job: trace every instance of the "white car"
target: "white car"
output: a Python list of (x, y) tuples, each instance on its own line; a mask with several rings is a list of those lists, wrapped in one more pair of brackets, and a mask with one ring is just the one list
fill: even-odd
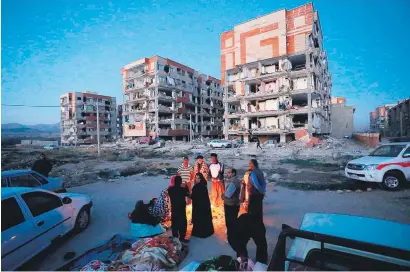
[(57, 194), (46, 190), (21, 187), (10, 188), (2, 188), (1, 193), (2, 197), (1, 210), (2, 217), (1, 224), (2, 232), (1, 239), (2, 243), (1, 248), (1, 267), (2, 271), (6, 271), (15, 270), (45, 249), (54, 241), (73, 230), (79, 232), (87, 228), (89, 224), (91, 216), (92, 202), (89, 196), (80, 194), (69, 193)]
[(345, 168), (345, 175), (349, 178), (362, 181), (379, 183), (381, 188), (389, 190), (397, 190), (402, 182), (410, 181), (410, 142), (400, 142), (396, 143), (383, 144), (377, 148), (367, 156), (350, 161)]
[(59, 150), (59, 147), (56, 145), (51, 144), (49, 145), (44, 146), (44, 149), (49, 150)]
[(221, 140), (213, 139), (215, 140), (211, 140), (208, 144), (211, 148), (228, 148), (232, 147), (232, 143), (229, 141), (225, 140)]

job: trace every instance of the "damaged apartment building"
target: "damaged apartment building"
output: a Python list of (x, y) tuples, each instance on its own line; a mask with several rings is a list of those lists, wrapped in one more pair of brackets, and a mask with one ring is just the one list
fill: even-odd
[(60, 104), (61, 120), (60, 124), (61, 130), (61, 145), (97, 144), (97, 108), (98, 106), (100, 138), (100, 142), (109, 142), (116, 138), (117, 134), (116, 125), (116, 98), (102, 95), (94, 92), (71, 92), (60, 96)]
[(167, 140), (188, 140), (190, 136), (197, 136), (214, 137), (223, 135), (223, 89), (219, 80), (199, 72), (191, 68), (166, 58), (156, 56), (149, 58), (143, 58), (125, 66), (121, 71), (123, 78), (123, 138), (133, 138), (145, 136), (158, 137)]
[(323, 46), (323, 38), (318, 13), (313, 8), (313, 4), (309, 3), (300, 7), (290, 10), (283, 9), (235, 26), (233, 30), (222, 33), (221, 38), (221, 60), (222, 82), (225, 88), (225, 125), (224, 130), (226, 138), (240, 137), (245, 141), (250, 141), (257, 136), (262, 142), (275, 140), (283, 142), (292, 139), (297, 129), (305, 129), (311, 134), (329, 134), (331, 129), (331, 78), (328, 68), (327, 56)]

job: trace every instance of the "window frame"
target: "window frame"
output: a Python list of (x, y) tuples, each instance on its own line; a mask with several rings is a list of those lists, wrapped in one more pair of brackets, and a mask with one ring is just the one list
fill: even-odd
[[(53, 194), (47, 192), (39, 191), (35, 191), (33, 192), (28, 192), (21, 194), (21, 197), (25, 204), (28, 208), (31, 214), (34, 218), (45, 214), (49, 212), (57, 209), (63, 206), (62, 199), (59, 197)], [(45, 211), (41, 211), (41, 213), (35, 213), (35, 210), (30, 207), (29, 203), (26, 198), (31, 196), (34, 195), (45, 195), (50, 196), (54, 198), (59, 200), (59, 205), (51, 209), (49, 209)]]
[[(15, 200), (14, 201), (18, 208), (20, 212), (23, 219), (21, 222), (9, 227), (5, 229), (3, 229), (4, 224), (4, 219), (3, 219), (1, 232), (3, 233), (3, 232), (13, 228), (26, 222), (27, 220), (27, 219), (23, 210), (19, 203), (19, 202), (15, 196), (12, 196), (3, 200), (2, 201), (2, 207), (5, 207), (3, 203), (5, 201), (11, 200), (11, 201)], [(10, 216), (4, 216), (4, 218), (10, 218)], [(3, 215), (4, 215), (3, 211), (2, 214)], [(6, 213), (5, 215), (7, 215)], [(15, 213), (14, 214), (15, 216)]]
[(404, 151), (402, 155), (402, 158), (406, 158), (404, 156), (406, 153), (407, 151), (409, 155), (410, 153), (410, 146), (408, 146)]
[[(49, 181), (44, 177), (43, 177), (36, 173), (32, 173), (31, 175), (37, 180), (39, 181), (41, 185), (45, 185), (49, 183)], [(45, 182), (44, 184), (41, 180), (44, 180)]]
[(10, 178), (10, 183), (9, 183), (11, 187), (26, 187), (28, 186), (14, 186), (13, 181), (12, 183), (14, 177), (15, 178), (21, 178), (27, 176), (25, 177), (29, 177), (35, 180), (38, 184), (38, 185), (34, 187), (27, 187), (29, 188), (34, 188), (41, 187), (42, 185), (40, 181), (35, 178), (35, 177), (30, 174), (32, 173), (29, 173), (27, 174), (12, 176)]

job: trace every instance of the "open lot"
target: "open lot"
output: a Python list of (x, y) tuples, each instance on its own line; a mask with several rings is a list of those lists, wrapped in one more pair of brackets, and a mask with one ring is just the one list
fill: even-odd
[[(343, 174), (344, 167), (350, 159), (368, 154), (370, 150), (347, 140), (338, 141), (330, 139), (319, 146), (308, 148), (297, 142), (281, 146), (264, 146), (264, 150), (257, 150), (254, 145), (228, 149), (211, 149), (200, 143), (190, 144), (167, 143), (165, 147), (141, 146), (130, 143), (103, 145), (100, 159), (98, 158), (95, 146), (71, 148), (45, 152), (54, 165), (51, 175), (62, 177), (68, 184), (70, 192), (89, 194), (94, 203), (94, 210), (91, 224), (85, 232), (65, 239), (60, 243), (29, 263), (23, 268), (29, 270), (55, 270), (65, 263), (63, 256), (68, 252), (72, 251), (79, 255), (91, 248), (110, 238), (117, 233), (129, 234), (129, 222), (126, 213), (131, 212), (137, 200), (141, 199), (147, 201), (159, 195), (160, 191), (168, 185), (169, 177), (175, 173), (185, 155), (189, 156), (192, 164), (196, 154), (201, 153), (209, 163), (209, 154), (214, 151), (227, 167), (234, 167), (238, 169), (238, 175), (244, 175), (249, 158), (256, 158), (269, 183), (264, 208), (270, 254), (273, 249), (282, 224), (298, 227), (305, 213), (313, 212), (340, 213), (372, 217), (410, 224), (410, 196), (408, 187), (396, 192), (381, 191), (374, 184), (366, 184), (346, 179)], [(222, 213), (214, 213), (215, 235), (205, 240), (192, 238), (189, 247), (189, 254), (179, 268), (194, 260), (204, 260), (222, 254), (233, 255), (233, 251), (225, 241), (226, 237)], [(43, 149), (25, 148), (2, 149), (2, 159), (3, 169), (29, 168)], [(255, 256), (255, 247), (251, 241), (249, 246), (251, 258)]]
[[(282, 223), (298, 227), (305, 213), (313, 212), (338, 213), (365, 216), (395, 221), (410, 224), (410, 199), (408, 191), (390, 192), (375, 190), (368, 192), (344, 194), (339, 194), (335, 192), (319, 191), (304, 191), (292, 190), (282, 187), (269, 185), (266, 198), (264, 202), (264, 209), (265, 215), (264, 219), (267, 230), (267, 237), (270, 253), (273, 249)], [(129, 234), (129, 221), (126, 214), (131, 211), (136, 201), (140, 199), (147, 200), (158, 195), (159, 191), (167, 186), (169, 180), (162, 177), (131, 176), (114, 182), (101, 182), (82, 186), (71, 189), (70, 192), (84, 193), (90, 195), (94, 203), (94, 209), (91, 223), (86, 231), (66, 240), (59, 246), (50, 250), (40, 258), (34, 260), (24, 269), (37, 270), (52, 270), (62, 266), (65, 262), (63, 257), (67, 252), (74, 251), (78, 255), (119, 233)], [(204, 260), (222, 254), (235, 255), (229, 245), (225, 243), (226, 235), (223, 228), (216, 227), (216, 234), (210, 238), (204, 239), (192, 238), (189, 244), (189, 254), (179, 268), (181, 268), (193, 260)], [(249, 245), (250, 255), (253, 259), (255, 255), (255, 246), (251, 241)]]

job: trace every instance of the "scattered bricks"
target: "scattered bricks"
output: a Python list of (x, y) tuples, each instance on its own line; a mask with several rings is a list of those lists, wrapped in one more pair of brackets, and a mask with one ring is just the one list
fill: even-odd
[(296, 140), (300, 140), (302, 138), (308, 136), (309, 138), (309, 135), (307, 131), (308, 130), (302, 129), (300, 129), (296, 131), (295, 134), (295, 138)]
[(308, 143), (308, 147), (312, 147), (320, 142), (320, 139), (315, 137), (312, 137)]

